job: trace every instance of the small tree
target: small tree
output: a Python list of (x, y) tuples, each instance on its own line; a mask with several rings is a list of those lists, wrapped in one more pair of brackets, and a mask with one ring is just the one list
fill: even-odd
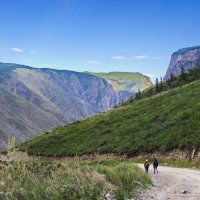
[(163, 91), (163, 80), (161, 76), (160, 79), (160, 91)]
[(138, 90), (138, 99), (141, 99), (141, 93), (139, 87)]
[(152, 86), (149, 90), (149, 95), (152, 96), (153, 94), (153, 88)]
[(170, 75), (170, 81), (173, 82), (174, 78), (174, 76), (172, 72)]
[(159, 82), (157, 77), (155, 81), (156, 87), (156, 93), (160, 92), (159, 91)]
[(184, 81), (186, 77), (184, 76), (186, 75), (185, 72), (183, 65), (181, 65), (181, 71), (180, 80), (183, 81)]
[(141, 93), (139, 88), (138, 87), (138, 91), (135, 95), (135, 97), (137, 100), (141, 99)]
[(135, 98), (138, 99), (138, 93), (136, 91)]

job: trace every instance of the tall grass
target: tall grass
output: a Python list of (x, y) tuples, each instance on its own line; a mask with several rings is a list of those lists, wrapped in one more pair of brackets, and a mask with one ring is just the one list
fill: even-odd
[(146, 173), (141, 169), (137, 166), (127, 160), (125, 161), (120, 161), (115, 158), (108, 158), (106, 159), (94, 161), (88, 161), (85, 163), (89, 164), (87, 163), (89, 162), (92, 167), (100, 173), (104, 175), (107, 181), (116, 186), (115, 190), (114, 191), (115, 197), (120, 200), (133, 198), (135, 195), (136, 190), (138, 186), (143, 186), (141, 187), (145, 188), (150, 184), (152, 183), (150, 177), (146, 175)]
[[(64, 162), (56, 161), (41, 160), (35, 161), (28, 161), (24, 160), (19, 157), (13, 156), (15, 152), (14, 151), (13, 147), (9, 146), (8, 148), (8, 152), (4, 158), (0, 163), (0, 199), (7, 200), (58, 200), (67, 199), (72, 200), (83, 199), (87, 200), (96, 199), (102, 199), (105, 193), (109, 189), (109, 185), (105, 179), (97, 174), (98, 173), (87, 166), (81, 166), (79, 162), (71, 161)], [(10, 151), (12, 148), (12, 152)]]
[(144, 187), (151, 182), (145, 173), (137, 167), (132, 164), (123, 162), (113, 158), (96, 161), (89, 161), (57, 160), (52, 160), (36, 159), (29, 157), (29, 159), (24, 159), (20, 154), (15, 151), (14, 146), (15, 140), (10, 140), (7, 154), (3, 157), (0, 163), (0, 199), (7, 200), (80, 200), (78, 199), (87, 200), (96, 200), (103, 199), (107, 191), (112, 191), (114, 194), (117, 200), (133, 197), (136, 189), (136, 182), (140, 182)]
[(41, 162), (37, 163), (31, 162), (25, 163), (22, 161), (17, 161), (15, 160), (11, 162), (1, 163), (0, 178), (0, 199), (9, 199), (26, 200), (30, 199), (36, 200), (53, 199), (57, 200), (66, 199), (72, 200), (81, 199), (102, 199), (105, 192), (108, 188), (107, 182), (101, 177), (97, 176), (95, 172), (90, 169), (86, 166), (82, 167), (78, 164), (73, 162), (69, 163), (64, 163), (60, 164), (52, 162)]

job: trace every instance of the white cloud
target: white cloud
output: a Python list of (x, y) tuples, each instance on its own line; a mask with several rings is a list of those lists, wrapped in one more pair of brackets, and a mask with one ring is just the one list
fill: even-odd
[(23, 49), (17, 48), (11, 48), (11, 51), (19, 53), (22, 53), (23, 51)]
[(90, 60), (85, 62), (88, 64), (93, 64), (94, 65), (102, 63), (101, 62), (97, 60)]
[(157, 56), (151, 56), (147, 55), (143, 54), (145, 55), (138, 55), (130, 57), (126, 56), (128, 57), (122, 56), (112, 56), (112, 58), (110, 59), (115, 60), (126, 60), (130, 61), (137, 60), (146, 60), (144, 59), (158, 60), (162, 59), (165, 57)]
[(122, 60), (127, 58), (123, 56), (112, 56), (112, 58), (110, 59), (115, 60)]
[(141, 60), (149, 58), (151, 56), (145, 55), (139, 55), (132, 57), (132, 59), (139, 60)]

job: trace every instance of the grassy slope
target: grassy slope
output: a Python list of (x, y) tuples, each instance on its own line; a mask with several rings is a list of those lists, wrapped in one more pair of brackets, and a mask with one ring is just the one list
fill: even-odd
[(142, 90), (152, 85), (149, 78), (139, 73), (121, 72), (100, 73), (87, 72), (85, 72), (102, 78), (103, 78), (107, 80), (113, 87), (116, 90), (126, 91), (134, 93), (138, 91), (138, 87), (139, 88)]
[(80, 121), (57, 128), (49, 134), (45, 134), (35, 138), (21, 145), (21, 148), (31, 154), (54, 156), (79, 155), (97, 152), (102, 153), (112, 152), (121, 153), (125, 153), (148, 152), (156, 150), (169, 150), (175, 148), (188, 148), (192, 146), (196, 146), (200, 144), (200, 136), (199, 132), (200, 122), (200, 112), (198, 112), (200, 108), (200, 81), (195, 81), (195, 82), (167, 91), (146, 99), (115, 109), (113, 109), (108, 112), (95, 115)]
[(140, 93), (140, 98), (136, 98), (137, 95), (138, 97), (138, 93), (137, 91), (136, 95), (129, 98), (115, 106), (113, 107), (117, 108), (127, 105), (135, 101), (142, 100), (148, 98), (164, 91), (166, 91), (183, 86), (190, 83), (195, 81), (200, 80), (200, 66), (198, 65), (197, 64), (196, 68), (184, 72), (182, 76), (181, 75), (175, 76), (174, 75), (172, 79), (162, 82), (163, 83), (159, 82), (158, 85), (158, 91), (156, 91), (156, 84), (150, 87), (149, 87), (141, 92)]

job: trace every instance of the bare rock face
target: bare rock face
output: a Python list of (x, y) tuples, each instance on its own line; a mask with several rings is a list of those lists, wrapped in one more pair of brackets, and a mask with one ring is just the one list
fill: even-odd
[(170, 76), (171, 74), (175, 75), (175, 76), (180, 74), (181, 72), (181, 66), (183, 66), (183, 67), (186, 71), (194, 68), (200, 65), (200, 46), (197, 46), (188, 48), (180, 49), (176, 52), (172, 54), (169, 66), (167, 70), (166, 74), (164, 78), (166, 81)]

